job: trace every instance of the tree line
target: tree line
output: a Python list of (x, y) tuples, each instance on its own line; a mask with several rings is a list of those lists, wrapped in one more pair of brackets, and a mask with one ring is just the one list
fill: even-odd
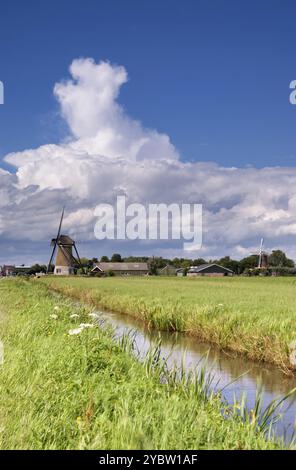
[[(156, 274), (163, 268), (170, 265), (176, 268), (182, 268), (186, 271), (191, 266), (197, 266), (208, 263), (216, 263), (226, 268), (230, 269), (236, 274), (250, 273), (258, 268), (258, 255), (251, 255), (240, 260), (236, 260), (226, 256), (217, 259), (191, 258), (176, 257), (171, 259), (161, 257), (133, 256), (123, 257), (120, 253), (115, 253), (110, 257), (103, 255), (100, 259), (96, 258), (88, 259), (83, 257), (81, 261), (84, 268), (91, 269), (93, 265), (99, 262), (144, 262), (148, 263), (149, 269), (151, 274)], [(288, 258), (282, 250), (273, 250), (271, 254), (268, 257), (268, 266), (267, 270), (275, 270), (280, 274), (296, 274), (296, 270), (294, 261)]]
[[(150, 257), (146, 256), (133, 256), (123, 257), (118, 252), (109, 257), (104, 255), (99, 259), (95, 257), (91, 258), (81, 257), (82, 270), (77, 265), (78, 273), (89, 272), (97, 262), (146, 262), (149, 267), (150, 274), (158, 274), (161, 269), (167, 266), (174, 266), (176, 269), (181, 268), (187, 271), (190, 266), (197, 266), (208, 263), (215, 263), (232, 270), (236, 274), (257, 274), (256, 269), (258, 265), (258, 255), (251, 255), (240, 260), (233, 259), (229, 256), (225, 256), (217, 259), (191, 258), (176, 257), (172, 259), (154, 256)], [(271, 271), (275, 271), (279, 274), (296, 274), (296, 270), (294, 261), (288, 258), (284, 252), (280, 250), (273, 250), (268, 257), (268, 267), (265, 274), (271, 273)], [(33, 274), (43, 272), (45, 273), (47, 268), (45, 265), (35, 264), (26, 273)], [(50, 271), (51, 273), (55, 267), (52, 264)]]

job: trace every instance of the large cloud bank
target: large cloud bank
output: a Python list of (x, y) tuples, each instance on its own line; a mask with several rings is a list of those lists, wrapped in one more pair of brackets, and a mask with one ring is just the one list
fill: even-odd
[[(256, 247), (261, 236), (265, 237), (270, 248), (282, 247), (292, 256), (296, 256), (294, 245), (296, 238), (296, 168), (225, 168), (213, 163), (189, 163), (181, 161), (178, 152), (167, 135), (143, 127), (141, 123), (131, 118), (117, 101), (121, 86), (129, 80), (125, 68), (105, 62), (97, 64), (91, 59), (79, 59), (73, 61), (70, 67), (71, 80), (58, 82), (54, 88), (54, 94), (59, 103), (61, 115), (69, 126), (69, 136), (60, 145), (51, 144), (7, 155), (4, 160), (16, 169), (10, 173), (0, 169), (0, 239), (41, 241), (49, 239), (56, 227), (58, 214), (63, 204), (67, 206), (65, 229), (83, 241), (91, 242), (94, 238), (93, 231), (95, 220), (92, 212), (98, 203), (113, 203), (117, 194), (126, 194), (131, 202), (156, 203), (185, 202), (202, 203), (204, 210), (204, 244), (202, 250), (195, 255), (214, 256), (228, 254), (235, 256), (244, 256)], [(158, 254), (177, 254), (168, 241), (158, 248)]]

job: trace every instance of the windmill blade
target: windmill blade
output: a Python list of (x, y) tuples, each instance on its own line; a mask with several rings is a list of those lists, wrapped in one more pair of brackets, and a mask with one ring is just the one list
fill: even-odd
[(82, 265), (80, 257), (78, 253), (78, 251), (76, 247), (76, 246), (75, 242), (73, 246), (75, 251), (75, 252), (77, 256), (78, 262), (79, 260), (79, 264), (82, 268)]
[(84, 274), (86, 273), (85, 269), (82, 264), (77, 248), (75, 242), (74, 245), (74, 249), (77, 256), (77, 259), (79, 263), (80, 268), (83, 270)]
[(63, 220), (65, 208), (65, 205), (63, 208), (61, 217), (59, 226), (58, 233), (56, 239), (56, 241), (58, 241), (60, 234)]
[(262, 258), (263, 246), (264, 240), (265, 239), (261, 238), (260, 245), (259, 253), (258, 268), (261, 268), (262, 262)]
[(58, 231), (58, 233), (54, 243), (54, 246), (52, 252), (47, 268), (47, 273), (49, 273), (50, 267), (51, 264), (53, 259), (58, 242), (60, 235), (63, 219), (64, 215), (65, 207), (64, 205), (62, 212), (60, 221)]
[(47, 268), (47, 274), (49, 273), (50, 267), (52, 263), (54, 256), (56, 250), (57, 242), (55, 242), (52, 252)]

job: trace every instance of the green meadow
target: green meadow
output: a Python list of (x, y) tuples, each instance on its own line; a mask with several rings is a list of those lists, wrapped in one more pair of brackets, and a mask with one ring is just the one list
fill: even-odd
[(62, 278), (48, 277), (43, 282), (57, 290), (85, 302), (133, 316), (144, 321), (148, 326), (162, 330), (181, 331), (197, 337), (201, 340), (211, 342), (222, 348), (246, 355), (250, 359), (273, 363), (289, 374), (295, 367), (291, 362), (289, 345), (296, 340), (296, 279), (292, 277), (272, 278), (257, 277), (193, 278), (132, 277), (126, 278), (113, 277), (105, 278)]
[[(0, 449), (273, 449), (283, 447), (282, 442), (264, 439), (268, 414), (262, 415), (257, 407), (249, 414), (241, 403), (234, 408), (222, 402), (220, 396), (209, 392), (208, 382), (202, 369), (198, 375), (177, 379), (175, 372), (168, 372), (156, 353), (151, 352), (142, 363), (132, 354), (130, 341), (126, 337), (115, 341), (112, 331), (95, 320), (88, 302), (82, 307), (69, 298), (54, 292), (39, 280), (2, 280), (0, 284), (0, 335), (5, 351), (4, 363), (0, 365)], [(179, 281), (162, 280), (82, 279), (53, 279), (45, 282), (66, 291), (73, 289), (77, 296), (89, 301), (95, 300), (106, 306), (137, 314), (147, 320), (147, 312), (164, 327), (181, 328), (191, 317), (185, 308), (184, 320), (176, 307), (168, 317), (169, 308), (180, 294), (178, 305), (192, 307), (198, 295), (194, 292), (199, 284)], [(226, 299), (226, 289), (221, 287), (221, 298)], [(213, 303), (211, 313), (217, 314)]]

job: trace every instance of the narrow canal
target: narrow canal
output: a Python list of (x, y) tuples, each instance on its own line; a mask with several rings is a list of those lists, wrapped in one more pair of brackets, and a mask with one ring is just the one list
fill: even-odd
[[(254, 362), (240, 356), (234, 357), (207, 343), (200, 343), (198, 339), (181, 333), (150, 331), (140, 322), (128, 316), (111, 312), (98, 310), (97, 312), (102, 319), (114, 327), (116, 338), (131, 332), (140, 357), (144, 357), (151, 347), (155, 347), (161, 338), (161, 351), (162, 357), (167, 358), (169, 367), (175, 365), (179, 367), (184, 360), (187, 371), (201, 367), (205, 360), (207, 361), (207, 370), (216, 377), (213, 382), (214, 386), (217, 390), (223, 389), (222, 394), (229, 404), (234, 402), (234, 395), (238, 398), (245, 394), (249, 409), (253, 408), (259, 383), (261, 383), (264, 393), (263, 406), (268, 405), (273, 399), (282, 397), (296, 386), (296, 377), (287, 377), (275, 366)], [(275, 426), (276, 434), (283, 437), (288, 443), (293, 436), (296, 414), (296, 394), (295, 394), (285, 402), (280, 411), (281, 419)]]

